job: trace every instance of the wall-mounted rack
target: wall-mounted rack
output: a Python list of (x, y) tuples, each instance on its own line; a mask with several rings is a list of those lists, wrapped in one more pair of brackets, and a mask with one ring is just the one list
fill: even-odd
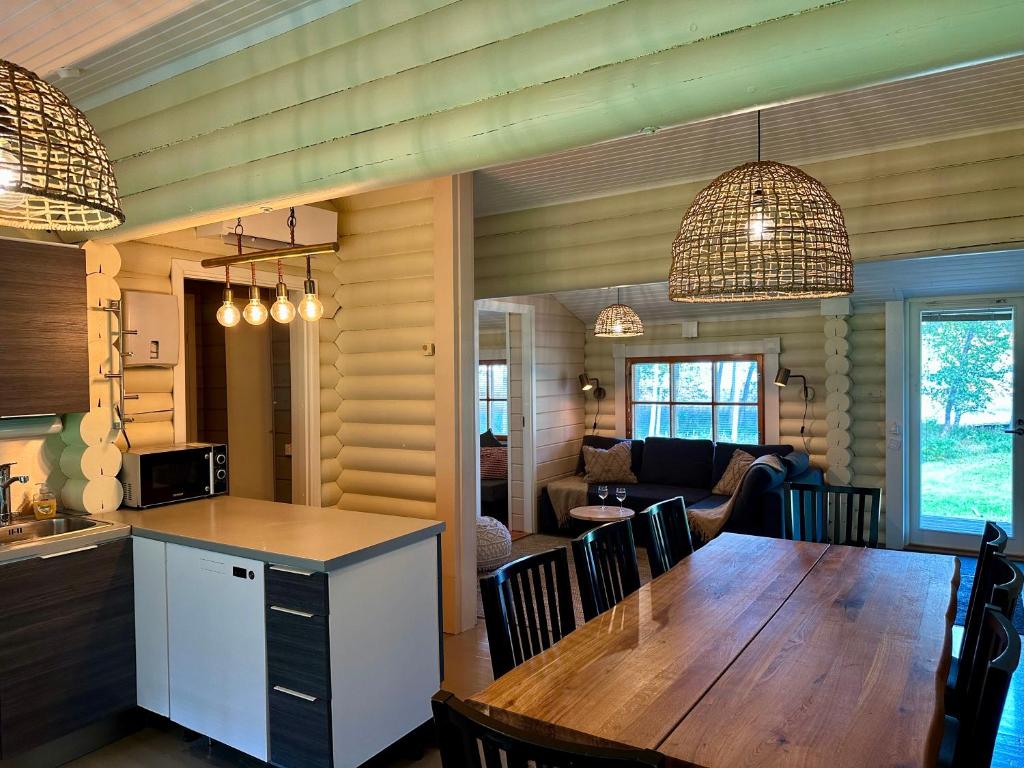
[(124, 336), (137, 335), (137, 330), (124, 329), (124, 321), (123, 302), (119, 299), (109, 299), (106, 306), (97, 308), (110, 314), (117, 318), (117, 327), (110, 333), (111, 358), (120, 360), (119, 370), (106, 372), (104, 378), (118, 381), (118, 402), (114, 404), (116, 419), (113, 425), (115, 429), (123, 434), (129, 448), (131, 447), (129, 438), (125, 429), (126, 424), (132, 422), (133, 418), (125, 414), (125, 401), (131, 399), (139, 399), (137, 394), (132, 395), (126, 394), (124, 373), (125, 369), (124, 360), (133, 354), (124, 350), (124, 344), (120, 342)]

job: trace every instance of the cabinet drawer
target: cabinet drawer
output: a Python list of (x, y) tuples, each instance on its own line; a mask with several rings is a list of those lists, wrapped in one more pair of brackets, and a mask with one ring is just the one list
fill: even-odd
[(271, 565), (266, 568), (266, 601), (268, 606), (273, 605), (324, 616), (328, 615), (327, 579), (326, 574), (321, 572), (305, 573), (282, 566)]
[(327, 700), (318, 698), (313, 702), (270, 687), (269, 696), (270, 763), (281, 768), (331, 768), (333, 763), (330, 714), (330, 706)]
[(300, 615), (288, 609), (282, 610), (276, 605), (267, 608), (267, 633), (268, 681), (271, 688), (278, 685), (323, 699), (330, 698), (329, 644), (327, 621), (326, 617), (308, 614)]

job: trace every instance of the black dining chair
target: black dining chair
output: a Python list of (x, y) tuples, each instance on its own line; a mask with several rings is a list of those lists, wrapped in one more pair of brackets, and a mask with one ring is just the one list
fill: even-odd
[(694, 552), (684, 498), (680, 496), (649, 506), (640, 516), (646, 525), (648, 534), (646, 545), (652, 576), (656, 578), (666, 572)]
[[(971, 592), (965, 616), (964, 631), (959, 652), (952, 660), (947, 680), (946, 701), (947, 711), (955, 712), (965, 691), (966, 680), (960, 681), (960, 668), (963, 660), (971, 657), (977, 645), (985, 606), (990, 602), (994, 585), (1007, 582), (1006, 571), (1002, 569), (1002, 578), (997, 579), (994, 573), (996, 556), (1002, 554), (1007, 546), (1008, 538), (1004, 530), (995, 523), (986, 522), (983, 532), (977, 558)], [(1012, 608), (1008, 614), (1012, 616)]]
[(623, 520), (602, 525), (587, 532), (572, 541), (572, 550), (584, 617), (588, 621), (611, 608), (640, 587), (639, 571), (633, 534), (630, 520)]
[(503, 566), (480, 580), (480, 586), (493, 673), (498, 678), (519, 664), (546, 649), (576, 628), (576, 620), (569, 575), (567, 549), (562, 547), (520, 558)]
[(524, 768), (529, 765), (551, 768), (659, 768), (664, 765), (664, 757), (655, 751), (647, 750), (590, 746), (582, 743), (561, 741), (535, 732), (529, 732), (486, 716), (461, 701), (451, 693), (443, 690), (433, 696), (431, 704), (438, 736), (442, 765), (446, 768)]
[(785, 483), (783, 487), (785, 539), (877, 548), (881, 505), (881, 492), (879, 488), (791, 483)]
[(982, 609), (982, 620), (977, 651), (970, 665), (970, 682), (958, 717), (947, 715), (938, 764), (939, 768), (983, 768), (991, 765), (999, 725), (1012, 677), (1019, 664), (1021, 648), (1021, 639), (1010, 621), (997, 606), (989, 604)]

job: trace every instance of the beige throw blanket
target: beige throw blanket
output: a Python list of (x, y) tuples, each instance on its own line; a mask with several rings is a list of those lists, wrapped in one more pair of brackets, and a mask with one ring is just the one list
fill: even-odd
[(569, 514), (570, 510), (587, 504), (587, 485), (583, 476), (576, 475), (551, 481), (547, 486), (548, 494), (560, 528), (568, 525), (570, 518)]
[(777, 455), (765, 455), (754, 460), (749, 466), (728, 500), (715, 507), (703, 509), (687, 509), (687, 515), (691, 533), (696, 543), (704, 544), (716, 537), (729, 519), (733, 510), (736, 500), (744, 482), (746, 473), (756, 466), (761, 465), (767, 465), (779, 471), (784, 471), (784, 466)]

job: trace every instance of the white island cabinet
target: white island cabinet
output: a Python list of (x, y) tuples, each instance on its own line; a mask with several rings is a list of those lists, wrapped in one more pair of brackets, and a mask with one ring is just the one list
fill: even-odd
[(280, 768), (355, 768), (430, 719), (430, 699), (441, 683), (439, 535), (444, 526), (437, 522), (221, 497), (143, 512), (118, 511), (118, 520), (132, 525), (135, 547), (138, 705)]

